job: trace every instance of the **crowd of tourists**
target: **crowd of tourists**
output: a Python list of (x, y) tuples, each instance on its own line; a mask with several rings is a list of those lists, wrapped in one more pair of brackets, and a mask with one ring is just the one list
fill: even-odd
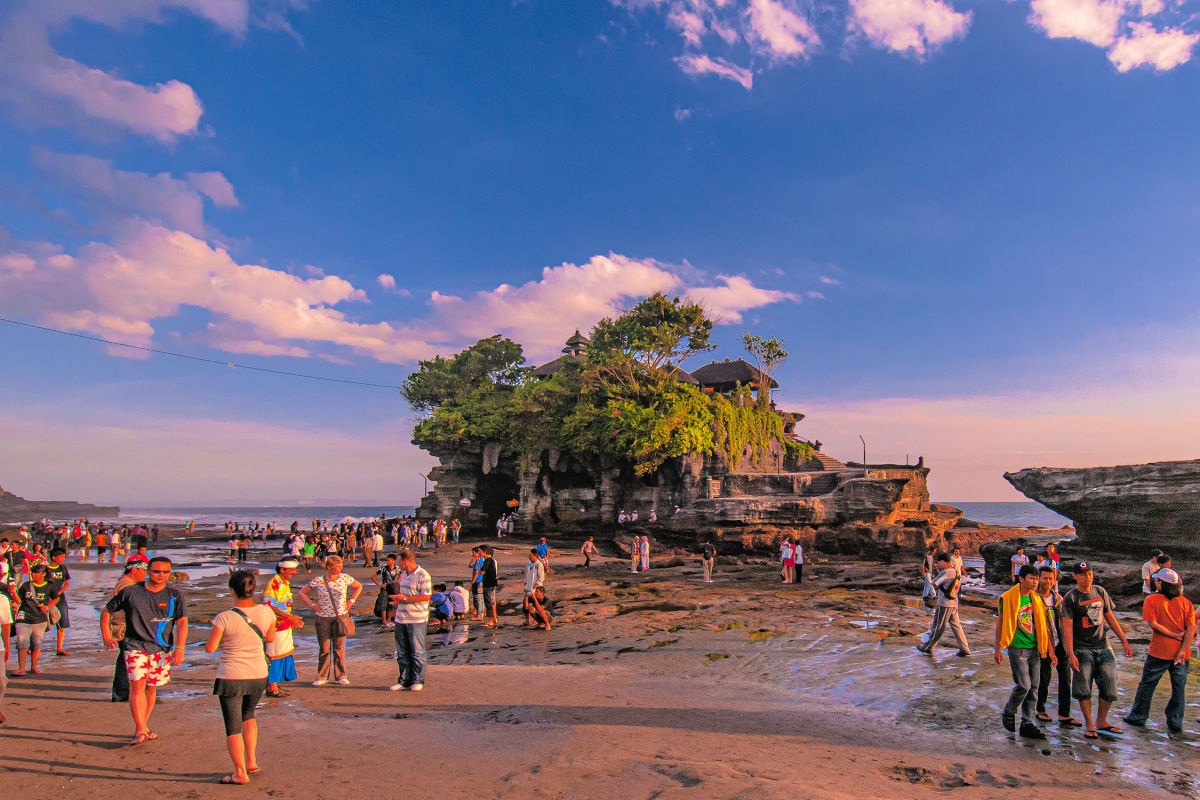
[[(1045, 739), (1041, 724), (1056, 721), (1047, 711), (1051, 681), (1057, 679), (1057, 725), (1067, 728), (1082, 728), (1085, 739), (1122, 735), (1124, 730), (1108, 718), (1117, 696), (1117, 660), (1109, 640), (1110, 633), (1119, 641), (1125, 658), (1133, 658), (1133, 649), (1115, 614), (1115, 606), (1108, 592), (1096, 583), (1092, 567), (1086, 562), (1076, 562), (1064, 570), (1053, 543), (1031, 560), (1022, 547), (1011, 559), (1010, 575), (1013, 585), (999, 597), (993, 643), (993, 658), (1000, 665), (1007, 653), (1014, 685), (1000, 718), (1004, 729), (1030, 739)], [(1156, 549), (1141, 569), (1143, 600), (1142, 618), (1151, 627), (1151, 641), (1133, 703), (1122, 721), (1134, 727), (1144, 727), (1149, 719), (1151, 701), (1163, 675), (1169, 676), (1170, 696), (1164, 713), (1169, 732), (1183, 731), (1186, 679), (1197, 632), (1195, 608), (1183, 593), (1181, 575), (1173, 569), (1171, 557)], [(961, 658), (972, 654), (958, 614), (959, 593), (965, 572), (959, 549), (952, 552), (928, 552), (922, 566), (926, 595), (936, 597), (935, 615), (925, 641), (917, 649), (928, 656), (948, 629), (953, 635)], [(1071, 700), (1077, 701), (1083, 721), (1072, 716)], [(1067, 572), (1073, 585), (1066, 587)]]

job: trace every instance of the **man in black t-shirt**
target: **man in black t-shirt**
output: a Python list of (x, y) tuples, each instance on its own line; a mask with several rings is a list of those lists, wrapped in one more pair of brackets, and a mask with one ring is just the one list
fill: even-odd
[(187, 620), (184, 596), (180, 590), (168, 585), (172, 567), (169, 559), (160, 556), (150, 559), (146, 582), (124, 588), (106, 604), (101, 614), (101, 632), (106, 650), (116, 649), (118, 642), (111, 637), (110, 620), (112, 612), (124, 611), (127, 631), (122, 644), (130, 687), (129, 701), (135, 727), (132, 744), (138, 744), (158, 737), (148, 727), (149, 718), (155, 704), (157, 687), (169, 683), (171, 667), (183, 664), (187, 634)]
[(701, 549), (701, 554), (704, 578), (704, 583), (712, 583), (712, 577), (716, 550), (712, 542), (705, 542)]
[(56, 607), (59, 617), (55, 626), (57, 630), (57, 640), (56, 655), (65, 656), (70, 654), (64, 649), (66, 629), (70, 627), (68, 602), (65, 593), (70, 583), (70, 574), (65, 566), (66, 550), (62, 548), (54, 548), (50, 553), (50, 562), (47, 566), (47, 583), (51, 585), (60, 597)]
[[(1067, 592), (1060, 605), (1063, 644), (1072, 672), (1072, 694), (1079, 702), (1085, 721), (1085, 738), (1096, 739), (1099, 732), (1121, 734), (1123, 729), (1108, 723), (1107, 716), (1112, 703), (1117, 699), (1116, 685), (1117, 671), (1115, 657), (1106, 637), (1106, 623), (1121, 640), (1126, 658), (1133, 657), (1132, 649), (1115, 615), (1113, 603), (1105, 589), (1094, 585), (1094, 574), (1087, 562), (1080, 562), (1072, 568), (1077, 586)], [(1097, 685), (1100, 697), (1095, 719), (1091, 713), (1092, 682)]]
[(481, 571), (481, 582), (485, 611), (485, 615), (488, 619), (484, 626), (491, 627), (498, 627), (497, 610), (498, 578), (498, 568), (494, 556), (494, 550), (490, 547), (484, 547), (483, 552), (484, 561)]
[(38, 665), (42, 638), (49, 625), (49, 613), (58, 601), (58, 594), (46, 580), (46, 564), (35, 564), (30, 569), (31, 580), (24, 583), (18, 588), (16, 597), (18, 605), (14, 619), (16, 626), (18, 655), (17, 669), (12, 675), (19, 677), (25, 674), (24, 669), (26, 654), (30, 656), (30, 668), (33, 673), (42, 673)]

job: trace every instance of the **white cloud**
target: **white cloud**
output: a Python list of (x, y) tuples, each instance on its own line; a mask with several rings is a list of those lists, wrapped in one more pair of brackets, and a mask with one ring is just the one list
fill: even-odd
[(971, 12), (959, 12), (940, 0), (850, 0), (851, 15), (848, 24), (849, 29), (860, 33), (877, 47), (923, 57), (943, 43), (965, 35), (972, 19)]
[(740, 324), (743, 319), (741, 312), (784, 301), (800, 302), (800, 296), (790, 293), (757, 287), (747, 277), (719, 275), (717, 279), (725, 285), (712, 287), (695, 287), (685, 290), (688, 296), (703, 303), (706, 307), (722, 324)]
[(1122, 37), (1109, 49), (1108, 57), (1120, 72), (1127, 72), (1139, 66), (1150, 66), (1159, 71), (1167, 71), (1187, 62), (1191, 57), (1195, 44), (1200, 38), (1200, 34), (1189, 34), (1173, 27), (1159, 32), (1151, 22), (1132, 22), (1130, 26), (1130, 34)]
[(150, 174), (116, 169), (111, 161), (87, 155), (58, 153), (36, 146), (32, 154), (32, 163), (38, 171), (76, 190), (102, 219), (107, 221), (134, 216), (163, 221), (168, 226), (197, 235), (204, 234), (203, 201), (205, 195), (217, 205), (236, 206), (237, 200), (231, 184), (220, 172), (189, 173), (186, 180), (177, 179), (166, 173)]
[(1074, 38), (1102, 47), (1109, 47), (1116, 39), (1120, 21), (1128, 5), (1124, 0), (1032, 0), (1029, 20), (1031, 24), (1040, 29), (1050, 38)]
[(383, 288), (389, 290), (394, 290), (396, 287), (396, 280), (392, 275), (386, 274), (380, 274), (377, 278), (378, 284)]
[(683, 122), (692, 116), (695, 110), (676, 106), (673, 113), (674, 119), (678, 122)]
[(759, 45), (760, 51), (773, 57), (783, 59), (806, 55), (821, 42), (812, 25), (804, 17), (778, 0), (751, 0), (747, 12), (750, 32)]
[(753, 73), (748, 68), (744, 68), (720, 58), (714, 58), (707, 55), (691, 53), (677, 58), (676, 62), (685, 74), (696, 76), (710, 74), (736, 82), (748, 90), (752, 88), (753, 82)]
[(831, 285), (839, 285), (840, 281), (833, 277), (825, 275), (820, 275), (818, 279), (822, 284)]
[[(87, 127), (99, 124), (168, 142), (197, 133), (204, 108), (191, 86), (173, 77), (149, 84), (139, 84), (59, 54), (51, 43), (51, 37), (78, 18), (115, 28), (137, 21), (165, 22), (167, 10), (182, 10), (207, 20), (235, 36), (244, 36), (251, 18), (251, 0), (14, 0), (10, 12), (0, 20), (0, 98), (12, 106), (23, 124)], [(265, 15), (259, 24), (272, 24)], [(295, 6), (298, 0), (290, 0), (284, 6)], [(275, 9), (274, 18), (285, 13)]]

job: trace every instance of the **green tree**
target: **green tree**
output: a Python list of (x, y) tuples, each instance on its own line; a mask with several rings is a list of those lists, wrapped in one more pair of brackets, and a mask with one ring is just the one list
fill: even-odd
[(669, 298), (660, 291), (642, 300), (615, 319), (605, 318), (599, 321), (592, 331), (588, 354), (595, 361), (611, 360), (619, 355), (626, 355), (651, 370), (663, 370), (669, 363), (677, 365), (697, 353), (713, 349), (709, 341), (713, 323), (701, 304), (684, 300), (679, 297)]
[(431, 413), (436, 409), (461, 399), (478, 388), (489, 386), (502, 390), (512, 390), (527, 380), (533, 371), (524, 365), (524, 356), (520, 345), (498, 334), (478, 341), (470, 347), (447, 359), (439, 356), (418, 363), (418, 369), (406, 378), (400, 390), (402, 395), (417, 412)]

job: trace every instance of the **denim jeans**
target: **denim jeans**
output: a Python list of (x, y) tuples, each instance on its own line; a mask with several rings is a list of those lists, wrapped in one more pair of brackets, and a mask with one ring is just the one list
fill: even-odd
[(1076, 648), (1074, 652), (1079, 664), (1079, 669), (1073, 673), (1072, 696), (1077, 699), (1091, 699), (1093, 683), (1098, 687), (1100, 699), (1112, 702), (1116, 701), (1118, 697), (1116, 689), (1117, 671), (1115, 656), (1111, 648), (1106, 646), (1099, 648)]
[(1055, 645), (1055, 651), (1058, 661), (1057, 668), (1053, 667), (1049, 657), (1041, 659), (1040, 683), (1038, 687), (1037, 696), (1038, 700), (1037, 709), (1039, 713), (1045, 713), (1049, 694), (1050, 682), (1055, 670), (1057, 671), (1058, 686), (1057, 693), (1058, 716), (1063, 719), (1071, 716), (1071, 694), (1072, 674), (1068, 658), (1060, 642)]
[(1134, 724), (1144, 724), (1149, 716), (1151, 701), (1157, 686), (1164, 673), (1169, 673), (1171, 686), (1171, 695), (1165, 710), (1168, 727), (1173, 730), (1181, 729), (1183, 725), (1185, 706), (1185, 689), (1189, 667), (1189, 663), (1175, 664), (1173, 660), (1161, 659), (1147, 654), (1140, 682), (1137, 688), (1133, 707), (1125, 719)]
[(394, 636), (397, 648), (397, 659), (399, 670), (398, 682), (407, 687), (417, 684), (424, 684), (426, 668), (426, 634), (427, 623), (395, 623)]
[(1020, 648), (1010, 646), (1007, 651), (1013, 678), (1015, 684), (1004, 710), (1005, 714), (1015, 715), (1019, 708), (1021, 723), (1036, 724), (1036, 702), (1041, 670), (1041, 661), (1038, 648)]

